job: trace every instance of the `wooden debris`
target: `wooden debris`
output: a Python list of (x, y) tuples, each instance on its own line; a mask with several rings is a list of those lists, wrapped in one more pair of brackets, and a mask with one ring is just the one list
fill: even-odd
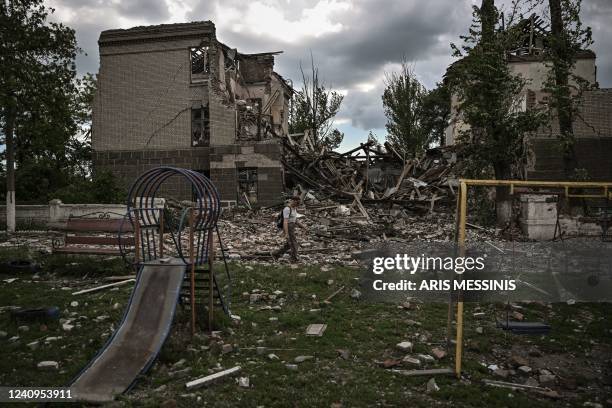
[(374, 142), (363, 143), (358, 147), (342, 154), (322, 148), (312, 149), (311, 143), (295, 142), (299, 135), (284, 139), (285, 153), (282, 160), (289, 177), (321, 192), (329, 193), (329, 198), (333, 197), (353, 200), (353, 206), (370, 222), (370, 216), (364, 207), (371, 203), (382, 202), (391, 202), (405, 206), (419, 204), (423, 211), (432, 211), (437, 202), (451, 203), (455, 198), (457, 182), (453, 174), (457, 165), (455, 147), (446, 147), (431, 149), (422, 157), (414, 158), (405, 158), (386, 142), (384, 147), (376, 146)]
[(514, 389), (518, 390), (521, 389), (525, 390), (542, 391), (549, 391), (549, 389), (541, 387), (515, 383), (500, 381), (484, 379), (483, 381), (486, 385), (504, 388)]
[(334, 292), (323, 301), (323, 303), (327, 304), (331, 303), (331, 299), (333, 298), (339, 293), (343, 290), (344, 290), (345, 286), (343, 286)]
[(120, 286), (135, 281), (135, 279), (131, 278), (133, 279), (129, 279), (122, 281), (118, 282), (104, 285), (88, 289), (82, 290), (81, 291), (73, 292), (72, 295), (79, 295), (93, 292), (106, 289), (108, 288)]
[(453, 375), (454, 371), (450, 368), (443, 368), (439, 369), (434, 369), (412, 370), (401, 370), (395, 369), (389, 371), (399, 374), (406, 376), (419, 376), (442, 375)]
[(221, 371), (211, 375), (187, 382), (185, 385), (187, 389), (193, 389), (208, 385), (213, 382), (221, 378), (235, 374), (241, 370), (240, 365), (235, 367)]

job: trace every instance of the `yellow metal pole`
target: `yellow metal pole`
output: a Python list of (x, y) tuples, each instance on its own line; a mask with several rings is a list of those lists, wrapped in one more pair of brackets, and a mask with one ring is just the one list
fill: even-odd
[(608, 188), (612, 187), (612, 182), (583, 182), (561, 181), (537, 181), (515, 180), (495, 180), (461, 179), (458, 181), (463, 182), (467, 185), (477, 186), (509, 186), (540, 187), (563, 188)]
[[(460, 187), (459, 218), (458, 238), (459, 256), (465, 256), (466, 220), (467, 212), (467, 183), (461, 180)], [(463, 348), (463, 301), (461, 292), (458, 292), (457, 311), (457, 326), (456, 339), (455, 362), (455, 373), (458, 379), (461, 377), (462, 354)]]
[(190, 275), (190, 279), (191, 283), (190, 288), (191, 320), (192, 335), (196, 334), (195, 333), (196, 316), (195, 305), (195, 268), (194, 245), (194, 219), (193, 208), (190, 208), (189, 219), (189, 223), (190, 227), (189, 232), (189, 253), (191, 268)]

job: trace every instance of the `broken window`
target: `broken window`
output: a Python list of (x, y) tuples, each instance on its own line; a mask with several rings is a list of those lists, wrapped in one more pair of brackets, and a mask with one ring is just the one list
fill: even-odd
[(197, 147), (207, 147), (210, 143), (210, 134), (209, 111), (208, 106), (202, 106), (200, 107), (191, 109), (191, 122), (192, 142), (192, 146)]
[(257, 203), (257, 168), (237, 168), (238, 178), (238, 196), (239, 201), (248, 201), (248, 205), (251, 205)]
[(209, 73), (210, 69), (210, 64), (208, 56), (208, 47), (196, 47), (190, 49), (191, 71), (192, 74), (205, 74)]

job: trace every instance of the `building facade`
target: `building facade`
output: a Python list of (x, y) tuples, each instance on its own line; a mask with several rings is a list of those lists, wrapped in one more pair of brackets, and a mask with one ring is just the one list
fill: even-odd
[[(612, 179), (612, 89), (599, 89), (597, 83), (596, 54), (589, 50), (581, 50), (576, 55), (576, 60), (570, 81), (575, 90), (579, 88), (575, 78), (579, 78), (593, 88), (583, 91), (576, 107), (577, 113), (574, 117), (573, 130), (575, 141), (574, 147), (577, 169), (590, 180), (599, 181), (608, 181)], [(542, 27), (542, 20), (535, 16), (522, 21), (525, 31), (525, 44), (507, 55), (509, 68), (514, 75), (519, 75), (526, 81), (520, 95), (520, 109), (524, 110), (540, 108), (549, 96), (544, 90), (552, 69), (550, 61), (546, 59), (547, 48), (546, 39), (548, 34)], [(540, 180), (560, 180), (565, 178), (562, 148), (558, 140), (560, 132), (557, 118), (552, 118), (551, 122), (532, 134), (526, 135), (525, 142), (527, 153), (522, 174), (525, 179)], [(454, 145), (462, 133), (469, 130), (469, 125), (463, 121), (457, 96), (453, 95), (451, 99), (451, 115), (445, 134), (445, 145)]]
[[(99, 39), (100, 63), (98, 86), (93, 108), (92, 143), (94, 154), (94, 169), (108, 169), (127, 185), (148, 168), (165, 165), (187, 168), (201, 172), (210, 177), (219, 190), (222, 200), (229, 202), (245, 201), (266, 205), (278, 202), (283, 188), (283, 169), (281, 163), (281, 140), (288, 132), (289, 102), (293, 91), (291, 85), (274, 71), (274, 57), (280, 53), (242, 54), (217, 40), (214, 23), (201, 22), (140, 27), (102, 32)], [(169, 193), (180, 199), (189, 199), (191, 195), (188, 185), (179, 180), (168, 187)]]

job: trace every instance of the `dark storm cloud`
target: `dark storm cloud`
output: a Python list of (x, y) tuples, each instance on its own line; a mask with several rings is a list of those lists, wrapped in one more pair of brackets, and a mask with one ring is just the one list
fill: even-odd
[(160, 21), (168, 18), (170, 15), (167, 4), (163, 1), (139, 0), (131, 0), (127, 1), (122, 1), (110, 4), (116, 4), (117, 9), (120, 14), (126, 17), (130, 17), (141, 18), (152, 21)]
[[(134, 0), (124, 1), (96, 0), (92, 1), (74, 0), (51, 0), (48, 4), (56, 10), (51, 18), (62, 22), (75, 30), (78, 44), (83, 52), (76, 59), (78, 71), (82, 74), (88, 72), (97, 73), (99, 68), (98, 39), (101, 31), (116, 28), (125, 28), (142, 23), (149, 24), (158, 24), (165, 21), (170, 15), (168, 7), (164, 1)], [(127, 24), (118, 22), (118, 17), (128, 21), (132, 20), (139, 23)], [(70, 21), (63, 21), (62, 16), (70, 15)]]
[(582, 21), (592, 28), (594, 42), (592, 49), (597, 53), (597, 78), (601, 88), (606, 88), (612, 87), (612, 50), (610, 46), (610, 40), (612, 37), (612, 1), (608, 0), (587, 0), (583, 2), (582, 11)]
[[(381, 100), (384, 72), (396, 68), (403, 56), (412, 64), (420, 80), (430, 89), (438, 81), (451, 61), (449, 42), (458, 42), (458, 36), (467, 32), (471, 22), (471, 7), (481, 1), (463, 0), (406, 0), (378, 1), (354, 0), (347, 4), (332, 0), (266, 0), (246, 2), (242, 0), (168, 0), (164, 1), (128, 0), (48, 0), (64, 17), (63, 9), (70, 10), (70, 18), (64, 23), (76, 29), (79, 45), (88, 53), (77, 58), (79, 72), (97, 72), (98, 62), (97, 40), (101, 30), (148, 24), (171, 23), (178, 14), (183, 21), (213, 20), (216, 25), (218, 39), (242, 52), (249, 53), (283, 50), (283, 54), (277, 57), (275, 70), (299, 86), (301, 81), (300, 62), (308, 71), (312, 52), (321, 77), (327, 85), (347, 92), (340, 117), (351, 120), (352, 125), (365, 130), (384, 127), (385, 120)], [(598, 56), (598, 79), (602, 87), (612, 87), (612, 53), (609, 40), (612, 36), (612, 0), (584, 0), (582, 16), (584, 24), (592, 27), (595, 43), (593, 47)], [(277, 18), (285, 24), (287, 31), (271, 36), (267, 29), (255, 30), (249, 26), (237, 27), (236, 22), (249, 13), (250, 8), (264, 2), (278, 14)], [(308, 17), (309, 10), (318, 4), (328, 11), (326, 22), (336, 28), (321, 32), (303, 32), (294, 36), (292, 30)], [(275, 27), (277, 20), (271, 20), (265, 23)], [(509, 0), (498, 0), (498, 5), (506, 4)], [(183, 10), (182, 14), (175, 11), (177, 7)], [(296, 38), (290, 42), (285, 38)]]
[(311, 50), (322, 76), (336, 87), (345, 88), (356, 83), (372, 81), (373, 76), (380, 74), (380, 70), (384, 64), (400, 62), (404, 55), (408, 61), (426, 60), (441, 53), (450, 54), (449, 42), (440, 38), (462, 28), (462, 20), (469, 19), (470, 8), (463, 2), (454, 1), (450, 2), (432, 1), (431, 2), (404, 1), (384, 2), (382, 8), (380, 2), (357, 2), (355, 10), (344, 13), (341, 19), (344, 28), (339, 32), (327, 34), (317, 38), (306, 38), (298, 44), (287, 44), (280, 41), (259, 38), (251, 34), (233, 32), (217, 22), (218, 37), (229, 44), (238, 44), (246, 52), (255, 52), (280, 49), (286, 51), (277, 60), (277, 68), (295, 79), (299, 79), (299, 63), (309, 66)]

